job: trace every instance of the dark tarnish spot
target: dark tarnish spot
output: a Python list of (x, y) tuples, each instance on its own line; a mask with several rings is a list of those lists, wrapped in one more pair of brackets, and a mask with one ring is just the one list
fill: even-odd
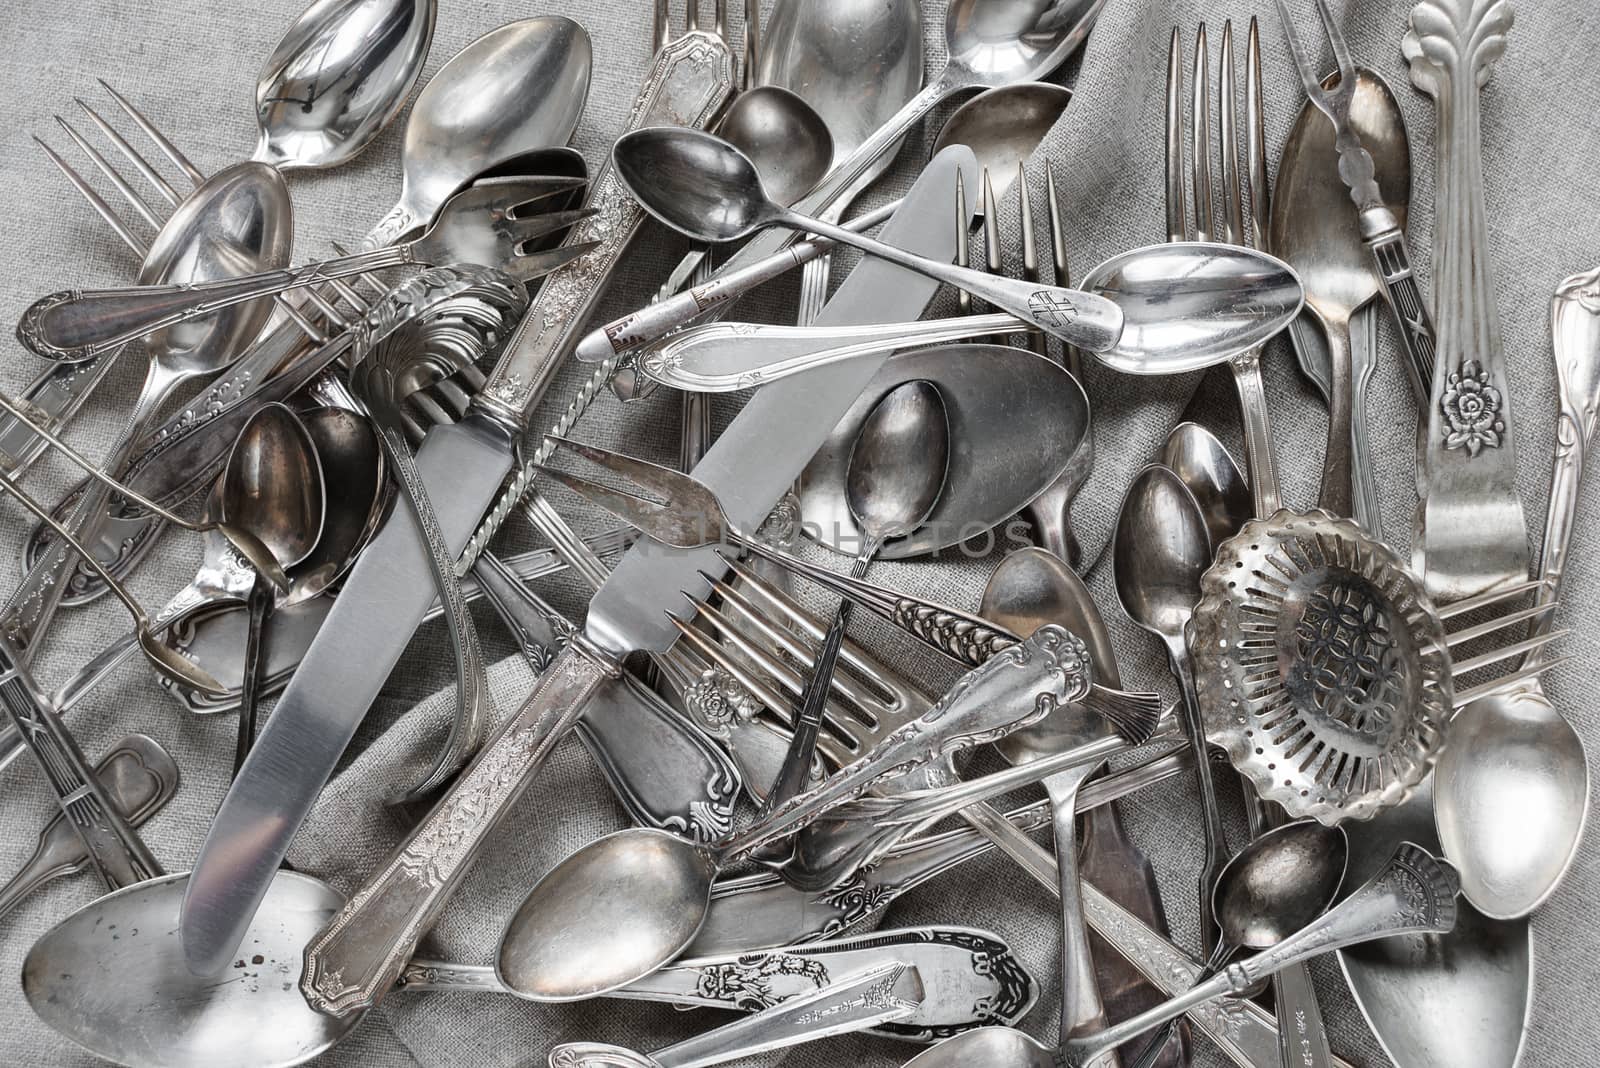
[(236, 969), (243, 969), (246, 965), (245, 961), (243, 959), (237, 960), (233, 966)]
[(255, 965), (259, 965), (263, 964), (265, 959), (263, 955), (258, 954), (251, 957), (251, 963)]

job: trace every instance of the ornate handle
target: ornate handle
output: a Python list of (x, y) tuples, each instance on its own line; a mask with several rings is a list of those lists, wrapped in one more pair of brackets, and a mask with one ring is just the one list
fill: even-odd
[(1370, 314), (1373, 305), (1368, 303), (1351, 316), (1348, 324), (1352, 362), (1352, 409), (1351, 413), (1352, 449), (1353, 517), (1375, 537), (1383, 541), (1382, 516), (1371, 460), (1367, 398), (1378, 360), (1376, 324)]
[[(104, 378), (116, 361), (109, 358), (48, 367), (28, 385), (20, 399), (34, 422), (48, 430), (57, 431), (82, 405), (90, 393)], [(22, 421), (4, 412), (0, 417), (0, 470), (11, 475), (18, 475), (47, 450), (47, 443)]]
[(387, 862), (347, 903), (307, 947), (301, 988), (308, 1002), (319, 1011), (341, 1017), (376, 1004), (399, 976), (417, 944), (460, 883), (494, 827), (524, 791), (557, 742), (604, 680), (619, 673), (620, 666), (579, 634), (567, 644), (524, 702)]
[[(597, 240), (597, 247), (549, 276), (489, 377), (480, 401), (510, 424), (521, 426), (549, 385), (582, 325), (605, 289), (606, 282), (645, 215), (615, 176), (608, 158), (591, 183), (587, 204), (599, 213), (573, 226), (564, 245)], [(622, 132), (652, 125), (705, 126), (721, 108), (735, 87), (732, 57), (725, 41), (716, 35), (695, 31), (677, 38), (659, 51)]]
[[(1584, 474), (1586, 453), (1600, 419), (1600, 269), (1566, 278), (1556, 290), (1551, 307), (1553, 342), (1560, 400), (1560, 412), (1540, 571), (1547, 583), (1536, 592), (1536, 604), (1547, 604), (1556, 601), (1564, 573)], [(1554, 614), (1547, 613), (1532, 625), (1532, 637), (1548, 631)], [(1537, 650), (1528, 656), (1528, 664), (1542, 660), (1542, 652)]]
[(26, 309), (17, 327), (17, 336), (27, 348), (43, 357), (64, 362), (81, 362), (160, 329), (174, 326), (234, 305), (336, 278), (413, 263), (410, 246), (396, 246), (291, 268), (216, 282), (83, 291), (63, 291), (44, 297)]
[(1386, 300), (1395, 318), (1406, 357), (1410, 380), (1420, 409), (1427, 411), (1436, 364), (1436, 341), (1430, 312), (1411, 267), (1408, 247), (1402, 230), (1396, 224), (1366, 239), (1381, 278)]
[(1331, 374), (1331, 386), (1329, 394), (1329, 420), (1318, 506), (1338, 516), (1350, 517), (1353, 510), (1353, 454), (1352, 431), (1354, 379), (1350, 336), (1345, 324), (1335, 321), (1325, 323)]
[[(776, 808), (801, 792), (809, 779), (822, 719), (828, 702), (830, 687), (851, 615), (852, 601), (846, 600), (839, 604), (823, 640), (802, 693), (789, 745), (777, 776), (770, 788), (765, 804), (768, 809)], [(858, 558), (856, 571), (863, 562)]]
[[(825, 238), (812, 237), (738, 270), (722, 272), (709, 280), (612, 321), (584, 336), (574, 350), (577, 358), (585, 362), (599, 362), (660, 338), (717, 307), (734, 301), (758, 286), (790, 271), (796, 266), (810, 263), (826, 255), (837, 243)], [(842, 224), (848, 229), (861, 233), (885, 221), (901, 205), (898, 199)]]
[[(138, 827), (169, 800), (178, 786), (178, 770), (170, 755), (149, 737), (131, 734), (100, 762), (94, 771), (116, 809), (125, 816), (130, 826)], [(0, 918), (5, 915), (40, 886), (56, 878), (82, 871), (90, 859), (86, 846), (64, 812), (57, 813), (40, 833), (38, 845), (29, 861), (0, 890)]]
[(55, 792), (62, 811), (82, 840), (87, 856), (109, 888), (114, 890), (161, 876), (163, 869), (114, 803), (55, 710), (34, 696), (33, 688), (25, 681), (13, 650), (0, 647), (0, 671), (9, 676), (0, 685), (0, 702)]
[(1260, 369), (1260, 349), (1256, 349), (1232, 361), (1231, 366), (1244, 426), (1245, 448), (1255, 515), (1261, 519), (1270, 516), (1282, 507), (1275, 450), (1269, 424), (1265, 391)]

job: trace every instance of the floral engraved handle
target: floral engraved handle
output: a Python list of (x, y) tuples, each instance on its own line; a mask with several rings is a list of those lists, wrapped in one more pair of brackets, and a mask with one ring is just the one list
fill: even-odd
[(1507, 0), (1423, 0), (1414, 7), (1402, 46), (1416, 87), (1436, 100), (1437, 130), (1434, 274), (1437, 362), (1430, 388), (1423, 464), (1425, 492), (1419, 526), (1426, 588), (1438, 600), (1447, 602), (1527, 577), (1527, 530), (1517, 493), (1506, 367), (1491, 270), (1482, 166), (1479, 88), (1488, 81), (1493, 64), (1504, 52), (1514, 12)]
[[(543, 394), (572, 346), (644, 215), (620, 183), (608, 159), (592, 180), (587, 204), (599, 213), (573, 227), (565, 244), (596, 241), (599, 246), (549, 276), (487, 382), (482, 402), (519, 426)], [(652, 125), (675, 125), (704, 128), (719, 111), (734, 89), (732, 56), (725, 41), (715, 35), (694, 30), (674, 40), (659, 51), (622, 132)]]
[(409, 232), (422, 226), (427, 221), (418, 218), (409, 206), (402, 202), (395, 205), (363, 238), (359, 246), (361, 250), (366, 251), (386, 247), (397, 243)]
[(974, 667), (986, 662), (998, 653), (1017, 644), (1017, 637), (979, 619), (912, 599), (901, 598), (895, 603), (893, 620), (896, 624), (929, 644)]
[(341, 1017), (375, 1005), (401, 975), (419, 939), (432, 925), (496, 825), (524, 791), (558, 740), (582, 713), (586, 703), (604, 680), (619, 673), (619, 665), (580, 634), (569, 641), (529, 696), (386, 863), (348, 901), (306, 949), (301, 989), (308, 1002), (319, 1011)]

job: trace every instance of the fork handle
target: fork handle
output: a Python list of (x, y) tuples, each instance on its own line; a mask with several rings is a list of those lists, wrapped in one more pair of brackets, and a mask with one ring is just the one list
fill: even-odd
[[(520, 427), (544, 393), (603, 291), (608, 279), (643, 220), (644, 213), (618, 180), (608, 157), (590, 184), (587, 205), (598, 212), (573, 226), (562, 246), (595, 241), (597, 246), (550, 275), (512, 336), (477, 402), (506, 424)], [(659, 50), (622, 133), (647, 126), (669, 125), (702, 128), (718, 113), (735, 88), (732, 55), (725, 41), (713, 34), (691, 30)]]
[(1420, 408), (1425, 410), (1428, 404), (1436, 360), (1436, 341), (1431, 314), (1412, 270), (1407, 243), (1402, 229), (1396, 224), (1364, 239), (1373, 256), (1381, 278), (1386, 300), (1396, 320), (1406, 357), (1412, 387)]
[(82, 362), (160, 329), (171, 327), (243, 302), (338, 278), (415, 262), (410, 246), (404, 244), (305, 265), (209, 283), (61, 291), (39, 299), (25, 311), (17, 327), (17, 337), (32, 353), (61, 362)]

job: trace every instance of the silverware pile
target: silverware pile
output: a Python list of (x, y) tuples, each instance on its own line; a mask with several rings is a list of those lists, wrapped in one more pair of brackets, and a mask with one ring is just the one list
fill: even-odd
[[(825, 0), (746, 1), (738, 42), (724, 0), (689, 0), (681, 34), (659, 0), (636, 103), (596, 168), (567, 145), (583, 118), (593, 59), (586, 30), (562, 16), (521, 19), (482, 36), (432, 75), (405, 120), (400, 199), (359, 244), (294, 262), (289, 171), (346, 164), (404, 111), (432, 45), (436, 0), (316, 0), (261, 69), (256, 157), (207, 176), (129, 99), (105, 83), (114, 122), (80, 99), (88, 133), (56, 116), (72, 151), (38, 146), (141, 265), (134, 286), (52, 292), (25, 309), (15, 336), (46, 368), (18, 397), (0, 396), (0, 487), (34, 518), (22, 582), (0, 611), (0, 770), (26, 750), (60, 805), (27, 863), (0, 890), (0, 916), (52, 879), (93, 870), (108, 892), (43, 933), (23, 962), (22, 993), (41, 1020), (91, 1054), (124, 1066), (298, 1065), (329, 1049), (391, 993), (479, 992), (543, 1003), (614, 997), (741, 1014), (649, 1052), (549, 1032), (536, 1055), (554, 1068), (700, 1066), (860, 1031), (925, 1045), (907, 1066), (1184, 1066), (1190, 1029), (1245, 1068), (1337, 1065), (1308, 961), (1332, 951), (1379, 1044), (1401, 1066), (1514, 1063), (1522, 1033), (1474, 1038), (1476, 975), (1528, 970), (1528, 917), (1553, 895), (1578, 852), (1589, 799), (1583, 743), (1543, 689), (1585, 457), (1600, 412), (1600, 269), (1562, 281), (1552, 304), (1562, 418), (1540, 564), (1531, 577), (1486, 220), (1478, 103), (1513, 19), (1507, 0), (1419, 0), (1403, 35), (1413, 83), (1438, 105), (1432, 301), (1411, 269), (1406, 239), (1411, 153), (1393, 89), (1353, 58), (1326, 0), (1277, 0), (1278, 35), (1308, 98), (1277, 157), (1268, 142), (1270, 26), (1172, 28), (1163, 116), (1167, 239), (1070, 274), (1071, 195), (1041, 150), (1073, 94), (1047, 81), (1086, 43), (1105, 0), (889, 0), (862, 12)], [(1095, 462), (1086, 366), (1123, 376), (1162, 377), (1225, 366), (1241, 406), (1245, 470), (1207, 428), (1180, 421), (1126, 485), (1108, 557), (1119, 609), (1164, 646), (1179, 700), (1125, 686), (1070, 511)], [(419, 775), (389, 786), (409, 829), (381, 863), (294, 872), (285, 856), (419, 626), (442, 619), (457, 670), (449, 729)], [(592, 839), (521, 886), (489, 965), (429, 959), (418, 947), (567, 733), (579, 737), (634, 826)], [(189, 712), (239, 714), (229, 786), (190, 871), (168, 875), (138, 830), (178, 790), (179, 764), (152, 738), (132, 733), (96, 764), (64, 718), (136, 651)], [(1036, 1037), (1040, 980), (1000, 934), (952, 923), (868, 931), (894, 899), (997, 848), (1059, 902), (1059, 1031)], [(1401, 339), (1417, 409), (1418, 505), (1410, 560), (1385, 541), (1366, 411), (1385, 311)], [(1262, 365), (1283, 333), (1329, 406), (1317, 507), (1286, 505)], [(1176, 778), (1201, 826), (1196, 885), (1160, 898), (1151, 861), (1123, 830), (1117, 802)], [(661, 385), (683, 392), (677, 468), (594, 445), (584, 418), (609, 389), (631, 414)], [(956, 605), (897, 588), (868, 567), (986, 541), (1004, 526), (1012, 550)], [(135, 625), (48, 693), (31, 668), (46, 637), (109, 590)], [(596, 328), (590, 320), (615, 276), (649, 273), (647, 217), (696, 242), (647, 304)], [(940, 128), (903, 198), (846, 218), (934, 107), (976, 89)], [(127, 580), (192, 534), (204, 545), (196, 575), (152, 615)], [(524, 692), (493, 684), (469, 601), (484, 599), (537, 680)], [(127, 406), (125, 429), (98, 464), (61, 439), (88, 398)], [(736, 301), (802, 267), (795, 323), (734, 321)], [(563, 570), (593, 589), (583, 620), (571, 621), (540, 596), (539, 580)], [(88, 476), (51, 505), (21, 483), (51, 453)], [(548, 429), (535, 422), (573, 355), (594, 368)], [(516, 512), (549, 547), (506, 556), (489, 545)], [(149, 361), (136, 396), (113, 398), (109, 368), (128, 349)], [(574, 530), (573, 494), (622, 525), (587, 539)], [(923, 77), (923, 21), (943, 18), (945, 67)], [(907, 669), (885, 640), (944, 661), (957, 681)], [(752, 391), (714, 434), (710, 395)], [(1176, 945), (1164, 914), (1194, 916), (1200, 943)], [(1005, 812), (998, 798), (1037, 783), (1048, 799)], [(883, 642), (851, 637), (857, 610), (886, 624)], [(864, 256), (831, 287), (832, 249)], [(946, 286), (956, 314), (924, 318)]]

